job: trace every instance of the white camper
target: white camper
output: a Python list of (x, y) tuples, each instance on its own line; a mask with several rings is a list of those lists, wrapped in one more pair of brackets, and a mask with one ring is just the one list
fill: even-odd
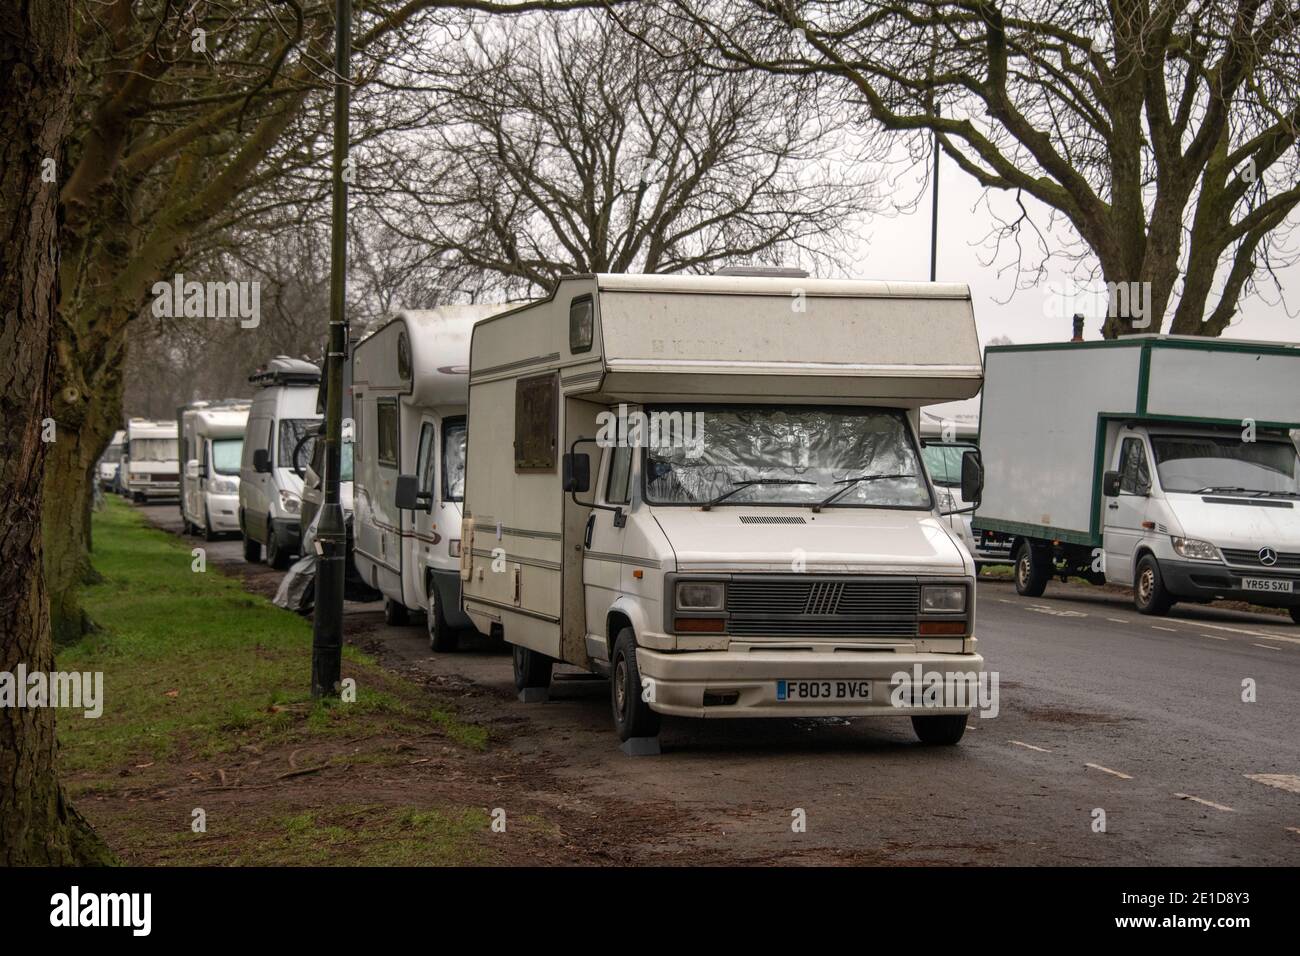
[(251, 563), (259, 562), (264, 545), (269, 565), (284, 570), (301, 546), (300, 516), (302, 505), (303, 481), (295, 466), (295, 452), (301, 453), (323, 417), (317, 410), (317, 396), (321, 370), (310, 362), (279, 356), (248, 380), (258, 388), (249, 413), (241, 460), (238, 521), (243, 540), (244, 558)]
[(206, 540), (214, 540), (218, 534), (238, 532), (239, 483), (243, 440), (251, 403), (235, 400), (225, 400), (217, 402), (197, 402), (178, 410), (178, 428), (182, 469), (180, 505), (185, 531), (203, 534)]
[[(464, 485), (470, 334), (475, 321), (502, 309), (498, 306), (450, 305), (428, 310), (403, 311), (362, 340), (353, 351), (353, 399), (357, 433), (354, 475), (354, 562), (361, 579), (385, 594), (388, 623), (405, 623), (409, 610), (425, 611), (431, 646), (436, 651), (455, 650), (459, 633), (473, 626), (461, 609), (459, 572), (461, 513)], [(399, 493), (407, 507), (399, 508)]]
[(1288, 609), (1300, 623), (1300, 461), (1290, 433), (1300, 422), (1300, 346), (1148, 334), (1098, 342), (992, 347), (987, 350), (980, 437), (988, 485), (973, 526), (1014, 536), (1016, 587), (1022, 595), (1040, 596), (1051, 577), (1079, 576), (1094, 583), (1112, 582), (1133, 586), (1135, 606), (1143, 613), (1162, 615), (1176, 602), (1229, 598)]
[(97, 464), (97, 478), (102, 488), (106, 490), (113, 489), (117, 478), (118, 467), (122, 459), (123, 448), (126, 438), (126, 431), (119, 430), (114, 433), (112, 440)]
[(153, 421), (141, 418), (133, 418), (128, 421), (126, 430), (124, 494), (136, 502), (143, 502), (151, 498), (173, 497), (179, 494), (179, 462), (177, 456), (177, 427), (175, 422)]
[(966, 452), (978, 452), (979, 410), (980, 404), (978, 398), (929, 406), (920, 410), (919, 422), (925, 463), (930, 476), (938, 491), (945, 518), (975, 558), (977, 571), (988, 565), (1010, 564), (1011, 537), (996, 531), (986, 530), (976, 534), (972, 529), (972, 507), (961, 498), (960, 483), (962, 462)]
[[(478, 629), (499, 634), (514, 647), (515, 678), (522, 692), (546, 687), (556, 660), (611, 677), (611, 705), (620, 738), (654, 737), (662, 714), (700, 717), (909, 716), (922, 741), (954, 744), (963, 734), (983, 660), (976, 651), (974, 562), (942, 519), (921, 461), (916, 426), (919, 406), (973, 396), (981, 385), (980, 357), (969, 291), (965, 285), (840, 281), (754, 276), (599, 275), (564, 278), (546, 300), (480, 321), (472, 335), (462, 576), (463, 607)], [(967, 500), (978, 498), (978, 461), (967, 455)], [(920, 675), (953, 691), (921, 699)]]

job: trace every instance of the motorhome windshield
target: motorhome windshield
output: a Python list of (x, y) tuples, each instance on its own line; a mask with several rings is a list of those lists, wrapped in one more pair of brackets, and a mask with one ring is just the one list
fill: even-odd
[[(316, 458), (316, 437), (314, 433), (320, 426), (320, 420), (302, 422), (311, 427), (306, 430), (310, 436), (299, 448), (297, 460), (285, 465), (296, 470), (305, 470), (309, 465), (318, 476), (323, 469), (323, 463)], [(353, 465), (354, 442), (345, 438), (342, 446), (340, 466), (340, 480), (346, 482), (354, 480)], [(287, 463), (292, 450), (284, 452), (284, 459)], [(282, 421), (282, 442), (286, 439)]]
[(129, 442), (130, 458), (133, 463), (144, 462), (168, 462), (176, 460), (178, 451), (176, 439), (160, 438), (137, 438)]
[(223, 475), (238, 475), (240, 471), (243, 438), (214, 439), (211, 444), (212, 464), (214, 472)]
[(467, 429), (464, 420), (455, 422), (448, 422), (444, 427), (443, 458), (443, 483), (445, 500), (462, 501), (464, 496), (464, 485), (466, 462)]
[(103, 463), (118, 463), (121, 459), (122, 446), (119, 444), (111, 444), (106, 450), (102, 459)]
[(961, 483), (962, 460), (965, 452), (979, 450), (973, 443), (947, 443), (936, 441), (927, 441), (922, 449), (926, 466), (935, 485), (943, 487), (959, 487)]
[(1243, 441), (1236, 435), (1211, 436), (1165, 435), (1155, 434), (1151, 439), (1161, 486), (1167, 492), (1203, 493), (1215, 491), (1295, 496), (1300, 494), (1300, 476), (1296, 449), (1291, 443), (1273, 440)]
[(646, 500), (653, 504), (694, 505), (716, 504), (819, 505), (830, 507), (858, 507), (928, 509), (933, 505), (904, 412), (895, 409), (748, 405), (719, 407), (693, 406), (648, 409), (643, 473)]

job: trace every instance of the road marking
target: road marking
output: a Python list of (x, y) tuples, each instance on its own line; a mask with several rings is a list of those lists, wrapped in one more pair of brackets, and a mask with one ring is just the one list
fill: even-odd
[(1247, 779), (1294, 793), (1300, 794), (1300, 776), (1287, 774), (1244, 774)]
[(1268, 632), (1212, 624), (1205, 622), (1199, 622), (1198, 626), (1217, 630), (1287, 642), (1300, 644), (1300, 638), (1288, 637)]
[(1008, 743), (1038, 752), (1050, 753), (1053, 751), (1016, 740), (1010, 740)]
[(1199, 634), (1198, 636), (1205, 638), (1217, 640), (1222, 641), (1228, 641), (1229, 639), (1225, 637), (1217, 635), (1205, 634)]
[(1291, 827), (1289, 826), (1284, 828), (1288, 831), (1295, 833), (1300, 834), (1300, 827)]
[(1081, 612), (1054, 608), (1044, 605), (1027, 605), (1025, 609), (1038, 613), (1049, 614), (1047, 615), (1062, 617), (1082, 618), (1088, 616), (1087, 612)]
[(1171, 628), (1160, 626), (1152, 625), (1152, 629), (1174, 633), (1178, 633), (1177, 628)]
[(1281, 648), (1273, 645), (1269, 645), (1256, 643), (1252, 643), (1252, 647), (1253, 646), (1265, 649), (1280, 650)]
[(1179, 799), (1190, 800), (1203, 805), (1225, 812), (1236, 812), (1233, 808), (1229, 807), (1191, 795), (1183, 793), (1174, 793), (1173, 795)]
[(1126, 780), (1134, 779), (1130, 775), (1114, 770), (1105, 767), (1094, 763), (1086, 763), (1085, 766)]
[(1112, 618), (1107, 618), (1108, 621), (1114, 623), (1125, 624), (1129, 623), (1126, 619)]

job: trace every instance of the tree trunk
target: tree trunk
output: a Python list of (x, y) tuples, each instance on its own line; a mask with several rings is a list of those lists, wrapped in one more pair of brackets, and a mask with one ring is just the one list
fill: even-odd
[[(0, 356), (0, 525), (0, 670), (13, 675), (21, 663), (30, 672), (51, 672), (54, 663), (43, 574), (41, 514), (46, 446), (42, 440), (43, 420), (50, 415), (53, 326), (58, 297), (57, 206), (60, 145), (70, 106), (74, 52), (71, 0), (16, 0), (0, 6), (0, 143)], [(0, 866), (108, 862), (112, 855), (66, 800), (56, 775), (55, 712), (51, 707), (0, 707)]]

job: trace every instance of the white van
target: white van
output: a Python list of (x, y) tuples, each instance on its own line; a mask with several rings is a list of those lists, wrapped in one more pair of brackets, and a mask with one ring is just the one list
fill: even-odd
[(939, 493), (942, 511), (946, 512), (945, 519), (974, 556), (977, 572), (987, 565), (1010, 565), (1011, 536), (985, 529), (977, 534), (972, 530), (972, 506), (962, 499), (960, 490), (962, 461), (966, 452), (978, 452), (979, 398), (921, 408), (919, 422), (923, 456), (928, 472)]
[[(919, 406), (976, 395), (981, 383), (980, 357), (969, 291), (965, 285), (820, 280), (779, 276), (587, 275), (561, 279), (548, 299), (477, 322), (471, 344), (465, 513), (462, 534), (462, 606), (480, 631), (499, 634), (514, 647), (515, 679), (522, 693), (547, 687), (556, 660), (611, 677), (611, 707), (621, 739), (654, 737), (662, 714), (699, 717), (908, 716), (923, 741), (954, 744), (964, 732), (974, 695), (955, 699), (979, 679), (984, 660), (976, 652), (974, 562), (938, 512), (936, 493), (923, 468), (916, 427)], [(978, 498), (979, 461), (966, 456), (967, 501)], [(914, 673), (956, 692), (923, 700)]]
[(153, 421), (141, 418), (133, 418), (128, 421), (126, 430), (124, 494), (137, 503), (153, 498), (164, 498), (177, 496), (179, 492), (179, 463), (177, 455), (177, 427), (175, 422)]
[(186, 533), (200, 533), (211, 542), (218, 534), (238, 532), (239, 488), (243, 441), (250, 403), (237, 400), (224, 400), (219, 402), (200, 401), (178, 410), (178, 425), (181, 459), (184, 463), (181, 480), (180, 508)]
[(425, 611), (431, 649), (442, 652), (456, 650), (459, 635), (474, 626), (460, 607), (460, 534), (464, 486), (470, 333), (475, 322), (502, 309), (496, 306), (450, 305), (428, 310), (403, 311), (361, 341), (353, 351), (353, 398), (356, 421), (354, 563), (362, 579), (385, 594), (388, 623), (405, 623), (409, 610)]
[(102, 488), (106, 490), (113, 489), (117, 478), (118, 468), (122, 458), (126, 434), (125, 430), (119, 430), (114, 433), (112, 440), (97, 464), (97, 478)]
[(241, 457), (238, 524), (243, 538), (244, 558), (251, 563), (260, 561), (263, 546), (270, 566), (284, 570), (301, 546), (300, 516), (303, 481), (294, 468), (294, 454), (315, 431), (323, 417), (317, 410), (317, 396), (320, 377), (320, 368), (306, 361), (281, 356), (272, 360), (265, 370), (252, 375), (248, 381), (258, 387), (249, 412)]
[(1052, 577), (1078, 576), (1094, 583), (1113, 582), (1132, 586), (1138, 611), (1162, 616), (1178, 601), (1207, 602), (1221, 597), (1287, 609), (1300, 624), (1300, 460), (1290, 433), (1300, 422), (1300, 348), (1294, 345), (1146, 334), (1096, 342), (994, 347), (988, 348), (980, 434), (988, 487), (973, 526), (1014, 536), (1016, 589), (1025, 596), (1040, 596)]

